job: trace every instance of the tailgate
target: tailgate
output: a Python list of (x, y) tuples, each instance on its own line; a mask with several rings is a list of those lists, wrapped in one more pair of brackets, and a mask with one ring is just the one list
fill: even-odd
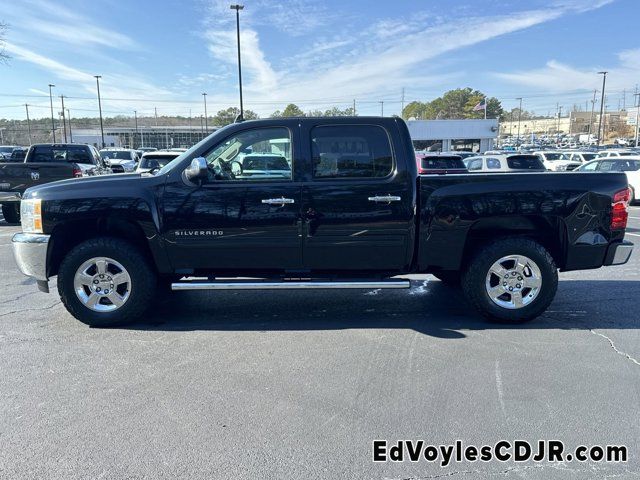
[(0, 191), (7, 192), (24, 192), (28, 187), (73, 177), (74, 164), (70, 163), (43, 163), (16, 163), (0, 164)]

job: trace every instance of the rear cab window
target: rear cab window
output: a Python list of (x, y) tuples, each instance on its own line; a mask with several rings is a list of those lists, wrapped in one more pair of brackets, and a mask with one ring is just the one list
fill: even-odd
[(426, 170), (453, 170), (457, 169), (466, 170), (465, 164), (460, 156), (450, 156), (440, 155), (438, 156), (426, 156), (421, 159), (421, 167)]
[(389, 136), (386, 130), (380, 126), (370, 125), (322, 125), (314, 127), (311, 131), (311, 140), (313, 171), (313, 179), (383, 178), (391, 175), (394, 169), (394, 160)]
[(83, 146), (62, 146), (40, 145), (33, 147), (33, 154), (29, 159), (30, 162), (52, 163), (55, 162), (69, 163), (86, 164), (95, 164), (87, 148)]
[(507, 157), (507, 164), (510, 169), (527, 170), (546, 170), (543, 164), (540, 159), (537, 155), (515, 155)]

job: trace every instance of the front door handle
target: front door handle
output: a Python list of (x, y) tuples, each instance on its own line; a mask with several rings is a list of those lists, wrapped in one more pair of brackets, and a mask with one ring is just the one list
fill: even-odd
[(380, 203), (385, 203), (389, 204), (392, 202), (396, 202), (401, 201), (401, 197), (399, 196), (387, 195), (381, 196), (380, 195), (376, 196), (368, 197), (368, 200), (373, 202)]
[(296, 200), (289, 198), (280, 197), (280, 198), (261, 199), (261, 204), (278, 205), (283, 206), (286, 204), (294, 204)]

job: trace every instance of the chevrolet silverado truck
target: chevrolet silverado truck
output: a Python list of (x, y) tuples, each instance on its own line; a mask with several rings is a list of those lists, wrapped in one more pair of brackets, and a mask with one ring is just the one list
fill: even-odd
[(22, 162), (0, 163), (0, 202), (5, 220), (9, 223), (16, 223), (20, 222), (19, 207), (21, 197), (25, 190), (32, 186), (63, 179), (110, 173), (94, 146), (79, 144), (39, 144), (31, 146)]
[[(559, 271), (591, 269), (628, 262), (634, 245), (624, 240), (629, 192), (625, 173), (598, 174), (548, 173), (418, 175), (414, 150), (406, 124), (399, 118), (347, 117), (339, 118), (284, 118), (239, 122), (220, 129), (154, 173), (116, 175), (60, 181), (27, 189), (21, 200), (22, 232), (13, 236), (14, 255), (21, 272), (35, 279), (40, 290), (49, 291), (48, 280), (57, 275), (57, 291), (70, 314), (91, 326), (112, 326), (142, 318), (158, 292), (170, 290), (325, 289), (411, 288), (403, 274), (430, 273), (447, 283), (460, 285), (469, 302), (489, 319), (515, 323), (530, 320), (544, 312), (556, 294)], [(253, 161), (264, 156), (269, 162)]]

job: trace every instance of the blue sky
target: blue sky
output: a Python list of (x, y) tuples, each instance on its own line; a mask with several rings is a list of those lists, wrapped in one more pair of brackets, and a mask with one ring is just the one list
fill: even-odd
[[(616, 110), (626, 88), (627, 107), (633, 102), (633, 90), (640, 79), (640, 38), (637, 32), (640, 7), (639, 0), (468, 0), (378, 1), (246, 0), (241, 15), (243, 71), (245, 106), (265, 116), (293, 101), (306, 110), (349, 106), (355, 98), (359, 114), (380, 114), (380, 101), (384, 101), (384, 114), (399, 114), (403, 87), (406, 101), (434, 99), (448, 89), (469, 86), (499, 98), (507, 109), (516, 105), (515, 97), (524, 96), (523, 107), (541, 113), (554, 112), (557, 101), (566, 110), (574, 104), (584, 105), (601, 82), (596, 71), (609, 70), (607, 108)], [(94, 74), (102, 74), (101, 87), (104, 115), (151, 115), (156, 106), (159, 114), (202, 115), (202, 92), (208, 92), (208, 113), (237, 104), (237, 82), (235, 12), (229, 9), (229, 1), (205, 0), (124, 1), (120, 0), (0, 0), (0, 20), (9, 24), (6, 49), (12, 58), (7, 66), (0, 66), (0, 118), (24, 118), (24, 103), (29, 103), (32, 117), (48, 116), (48, 83), (56, 84), (55, 94), (69, 96), (65, 104), (79, 116), (93, 116), (97, 110)]]

